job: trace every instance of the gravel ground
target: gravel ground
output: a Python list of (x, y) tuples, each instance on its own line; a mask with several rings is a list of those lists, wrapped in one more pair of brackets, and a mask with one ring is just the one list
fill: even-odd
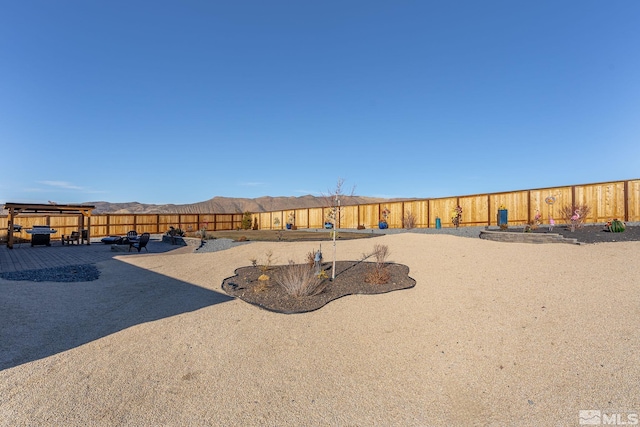
[(580, 410), (624, 412), (640, 412), (640, 342), (637, 338), (640, 318), (640, 242), (622, 242), (587, 245), (539, 245), (499, 242), (413, 232), (338, 243), (337, 260), (356, 260), (376, 243), (390, 246), (390, 261), (407, 265), (417, 284), (411, 289), (379, 295), (354, 295), (341, 298), (311, 313), (288, 315), (270, 312), (225, 295), (219, 286), (238, 269), (271, 250), (275, 259), (303, 258), (310, 248), (310, 242), (255, 242), (209, 253), (162, 253), (145, 256), (119, 256), (98, 263), (99, 280), (82, 283), (34, 283), (0, 280), (0, 426), (154, 426), (158, 425), (293, 426), (451, 426), (474, 425), (507, 426), (578, 425)]
[(8, 280), (22, 281), (45, 282), (49, 281), (54, 282), (80, 282), (97, 280), (99, 277), (99, 271), (94, 264), (83, 264), (81, 265), (73, 265), (69, 266), (12, 272), (8, 272), (0, 273), (0, 278)]
[[(54, 282), (80, 282), (97, 280), (99, 276), (99, 270), (92, 264), (82, 264), (69, 266), (16, 272), (0, 273), (0, 278), (9, 280), (43, 282), (49, 281)], [(574, 238), (583, 243), (621, 242), (626, 241), (640, 241), (640, 223), (629, 222), (624, 233), (610, 233), (603, 230), (604, 224), (587, 225), (572, 232), (564, 225), (557, 226), (549, 232), (548, 227), (542, 226), (533, 232), (540, 233), (556, 233), (570, 238)], [(448, 235), (471, 238), (478, 238), (481, 231), (487, 229), (485, 226), (475, 227), (445, 228), (437, 229), (433, 228), (399, 229), (369, 229), (363, 230), (343, 229), (344, 232), (368, 233), (380, 235), (394, 235), (407, 233)], [(194, 251), (197, 253), (209, 253), (221, 251), (248, 244), (253, 242), (235, 242), (231, 239), (226, 238), (210, 239)], [(520, 226), (514, 226), (502, 231), (514, 232), (523, 232), (524, 228)], [(326, 229), (310, 229), (306, 231), (327, 233)], [(496, 231), (501, 231), (498, 227), (492, 227), (488, 229)]]
[(225, 238), (218, 238), (216, 239), (205, 240), (207, 241), (194, 252), (199, 253), (208, 253), (231, 249), (231, 248), (251, 243), (252, 242), (235, 242), (231, 239)]

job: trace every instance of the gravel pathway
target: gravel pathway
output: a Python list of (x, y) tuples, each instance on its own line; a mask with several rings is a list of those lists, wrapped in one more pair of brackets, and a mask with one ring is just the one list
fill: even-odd
[(209, 253), (224, 250), (230, 249), (234, 247), (244, 245), (250, 243), (249, 241), (245, 242), (235, 242), (231, 239), (225, 238), (218, 238), (216, 239), (208, 240), (194, 252), (199, 253)]

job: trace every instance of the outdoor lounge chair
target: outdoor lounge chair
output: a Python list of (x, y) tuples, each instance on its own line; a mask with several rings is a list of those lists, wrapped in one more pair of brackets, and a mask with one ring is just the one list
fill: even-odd
[(143, 247), (148, 253), (148, 250), (146, 246), (149, 241), (150, 237), (149, 233), (145, 232), (140, 236), (139, 240), (135, 241), (130, 241), (129, 246), (129, 253), (131, 250), (131, 248), (136, 248), (139, 253)]
[(71, 245), (75, 243), (75, 244), (79, 244), (79, 239), (80, 235), (77, 231), (73, 231), (72, 230), (71, 235), (62, 235), (62, 245), (66, 244)]

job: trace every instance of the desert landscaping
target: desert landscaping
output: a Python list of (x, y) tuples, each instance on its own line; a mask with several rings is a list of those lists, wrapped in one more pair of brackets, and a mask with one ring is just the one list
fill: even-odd
[[(269, 251), (281, 264), (292, 258), (302, 262), (305, 254), (317, 246), (315, 242), (256, 242), (213, 253), (194, 253), (186, 248), (175, 252), (122, 256), (96, 263), (101, 276), (95, 281), (75, 283), (0, 281), (3, 356), (0, 377), (0, 425), (105, 425), (578, 425), (579, 410), (640, 411), (640, 340), (640, 308), (637, 297), (640, 285), (640, 241), (575, 245), (506, 243), (448, 235), (407, 233), (338, 242), (337, 259), (343, 261), (358, 260), (377, 243), (390, 248), (389, 261), (407, 266), (416, 286), (376, 295), (350, 295), (335, 300), (314, 311), (297, 314), (275, 313), (230, 296), (220, 288), (224, 280)], [(330, 252), (327, 242), (324, 261)]]

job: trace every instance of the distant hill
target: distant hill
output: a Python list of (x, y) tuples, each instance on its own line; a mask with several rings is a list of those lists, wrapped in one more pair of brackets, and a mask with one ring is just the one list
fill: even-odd
[[(189, 204), (167, 204), (159, 205), (134, 202), (120, 203), (113, 203), (102, 201), (86, 203), (96, 205), (95, 214), (106, 213), (230, 213), (250, 212), (254, 213), (294, 209), (321, 207), (327, 206), (326, 198), (309, 195), (297, 197), (274, 197), (266, 196), (252, 199), (246, 198), (215, 197), (206, 201)], [(358, 196), (341, 196), (341, 202), (342, 206), (384, 202), (391, 199)]]

